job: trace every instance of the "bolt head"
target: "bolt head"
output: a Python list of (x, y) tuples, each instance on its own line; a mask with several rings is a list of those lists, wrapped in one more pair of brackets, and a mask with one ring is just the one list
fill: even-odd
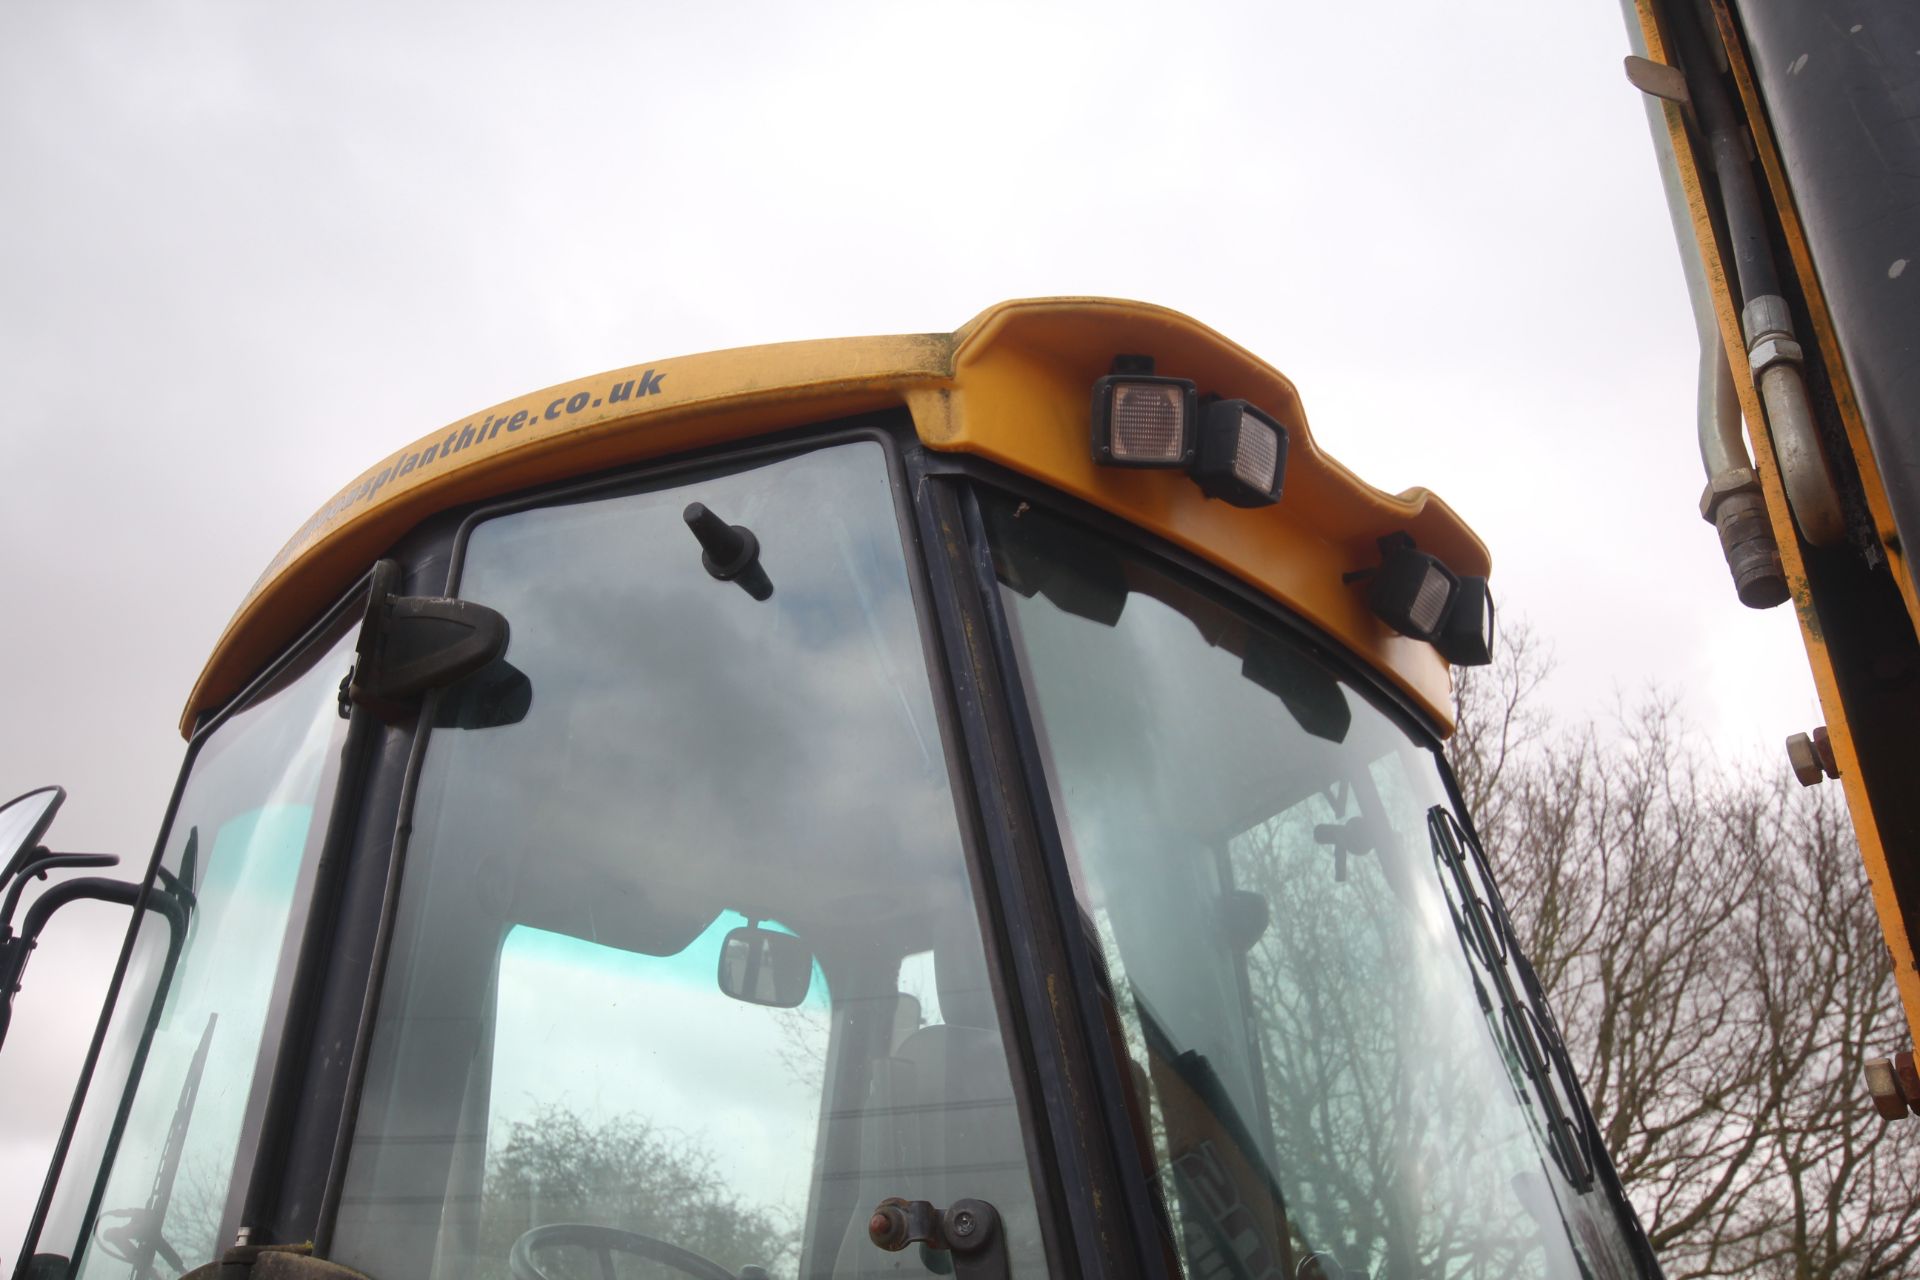
[(954, 1215), (953, 1228), (955, 1235), (966, 1236), (972, 1234), (976, 1226), (976, 1221), (974, 1216), (971, 1212), (963, 1210)]
[(1794, 775), (1801, 785), (1809, 787), (1825, 781), (1826, 775), (1811, 739), (1804, 733), (1797, 733), (1787, 739), (1786, 746), (1789, 759)]

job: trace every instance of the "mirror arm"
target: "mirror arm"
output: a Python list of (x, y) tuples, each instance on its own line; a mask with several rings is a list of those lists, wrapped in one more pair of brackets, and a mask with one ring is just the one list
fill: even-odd
[(105, 868), (119, 865), (118, 855), (102, 854), (52, 854), (42, 846), (29, 853), (23, 850), (10, 870), (11, 882), (0, 877), (0, 884), (8, 884), (4, 905), (0, 905), (0, 936), (4, 936), (11, 924), (21, 896), (30, 880), (44, 877), (53, 869)]
[[(142, 886), (134, 882), (101, 877), (87, 877), (56, 883), (32, 903), (24, 917), (20, 934), (16, 938), (0, 933), (0, 1046), (4, 1043), (10, 1023), (12, 1002), (19, 989), (26, 962), (47, 922), (61, 908), (77, 900), (94, 900), (132, 907), (138, 906)], [(170, 937), (166, 972), (170, 973), (185, 942), (188, 906), (167, 886), (157, 886), (146, 902), (147, 909), (161, 914), (168, 921)], [(108, 855), (54, 855), (58, 857), (97, 858)], [(96, 862), (80, 865), (101, 865)]]

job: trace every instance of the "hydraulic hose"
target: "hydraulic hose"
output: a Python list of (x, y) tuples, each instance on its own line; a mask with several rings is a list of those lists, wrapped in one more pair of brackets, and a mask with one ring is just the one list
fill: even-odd
[[(1700, 128), (1704, 131), (1726, 221), (1728, 241), (1744, 306), (1741, 319), (1750, 371), (1760, 392), (1792, 513), (1802, 536), (1815, 547), (1833, 548), (1846, 542), (1846, 522), (1830, 466), (1822, 449), (1801, 371), (1803, 352), (1793, 332), (1790, 308), (1780, 290), (1780, 277), (1772, 255), (1764, 206), (1753, 172), (1745, 129), (1728, 95), (1695, 5), (1683, 0), (1671, 7), (1688, 90)], [(1702, 451), (1711, 476), (1704, 510), (1714, 506), (1714, 473), (1707, 424), (1702, 422)], [(1721, 525), (1723, 545), (1728, 543), (1728, 529)]]

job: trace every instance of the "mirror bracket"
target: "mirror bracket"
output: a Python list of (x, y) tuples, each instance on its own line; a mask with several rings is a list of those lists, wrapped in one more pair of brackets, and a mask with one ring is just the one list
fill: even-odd
[[(58, 882), (41, 894), (27, 910), (17, 936), (7, 930), (0, 933), (0, 1043), (4, 1043), (10, 1023), (13, 999), (21, 988), (21, 980), (28, 961), (47, 922), (59, 909), (77, 900), (90, 900), (130, 907), (138, 906), (143, 886), (136, 882), (100, 877), (85, 877)], [(170, 965), (184, 941), (189, 906), (161, 885), (147, 897), (146, 908), (164, 916), (170, 928), (169, 957)]]
[(511, 631), (506, 616), (484, 605), (458, 598), (399, 596), (400, 566), (384, 559), (376, 564), (367, 608), (356, 647), (356, 660), (345, 691), (345, 700), (367, 708), (388, 723), (400, 723), (413, 713), (415, 701), (429, 689), (447, 686), (491, 664), (505, 652)]
[(869, 1221), (869, 1239), (879, 1248), (895, 1253), (914, 1243), (921, 1244), (923, 1252), (950, 1252), (956, 1280), (1011, 1280), (1004, 1235), (996, 1208), (984, 1200), (958, 1199), (944, 1212), (925, 1200), (911, 1201), (891, 1196), (879, 1203)]

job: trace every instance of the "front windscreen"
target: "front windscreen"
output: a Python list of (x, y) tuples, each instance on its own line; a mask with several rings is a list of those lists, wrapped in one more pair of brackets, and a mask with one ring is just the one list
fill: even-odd
[[(885, 455), (879, 442), (858, 440), (759, 465), (519, 510), (480, 521), (466, 543), (459, 594), (503, 612), (512, 627), (506, 663), (441, 698), (422, 764), (392, 941), (331, 1255), (374, 1276), (429, 1279), (635, 1275), (914, 1276), (946, 1270), (947, 1255), (877, 1249), (867, 1224), (882, 1199), (987, 1200), (1000, 1210), (1015, 1276), (1045, 1273), (1022, 1128), (952, 796)], [(695, 502), (716, 517), (722, 533), (704, 548), (687, 523)]]
[(1492, 888), (1456, 820), (1435, 752), (1304, 644), (1148, 558), (1026, 503), (983, 497), (988, 534), (1085, 931), (1101, 962), (1102, 1006), (1122, 1062), (1134, 1128), (1158, 1190), (1169, 1242), (1192, 1276), (1411, 1279), (1418, 1277), (1612, 1277), (1638, 1274), (1621, 1220), (1590, 1164), (1543, 1008), (1528, 999)]

